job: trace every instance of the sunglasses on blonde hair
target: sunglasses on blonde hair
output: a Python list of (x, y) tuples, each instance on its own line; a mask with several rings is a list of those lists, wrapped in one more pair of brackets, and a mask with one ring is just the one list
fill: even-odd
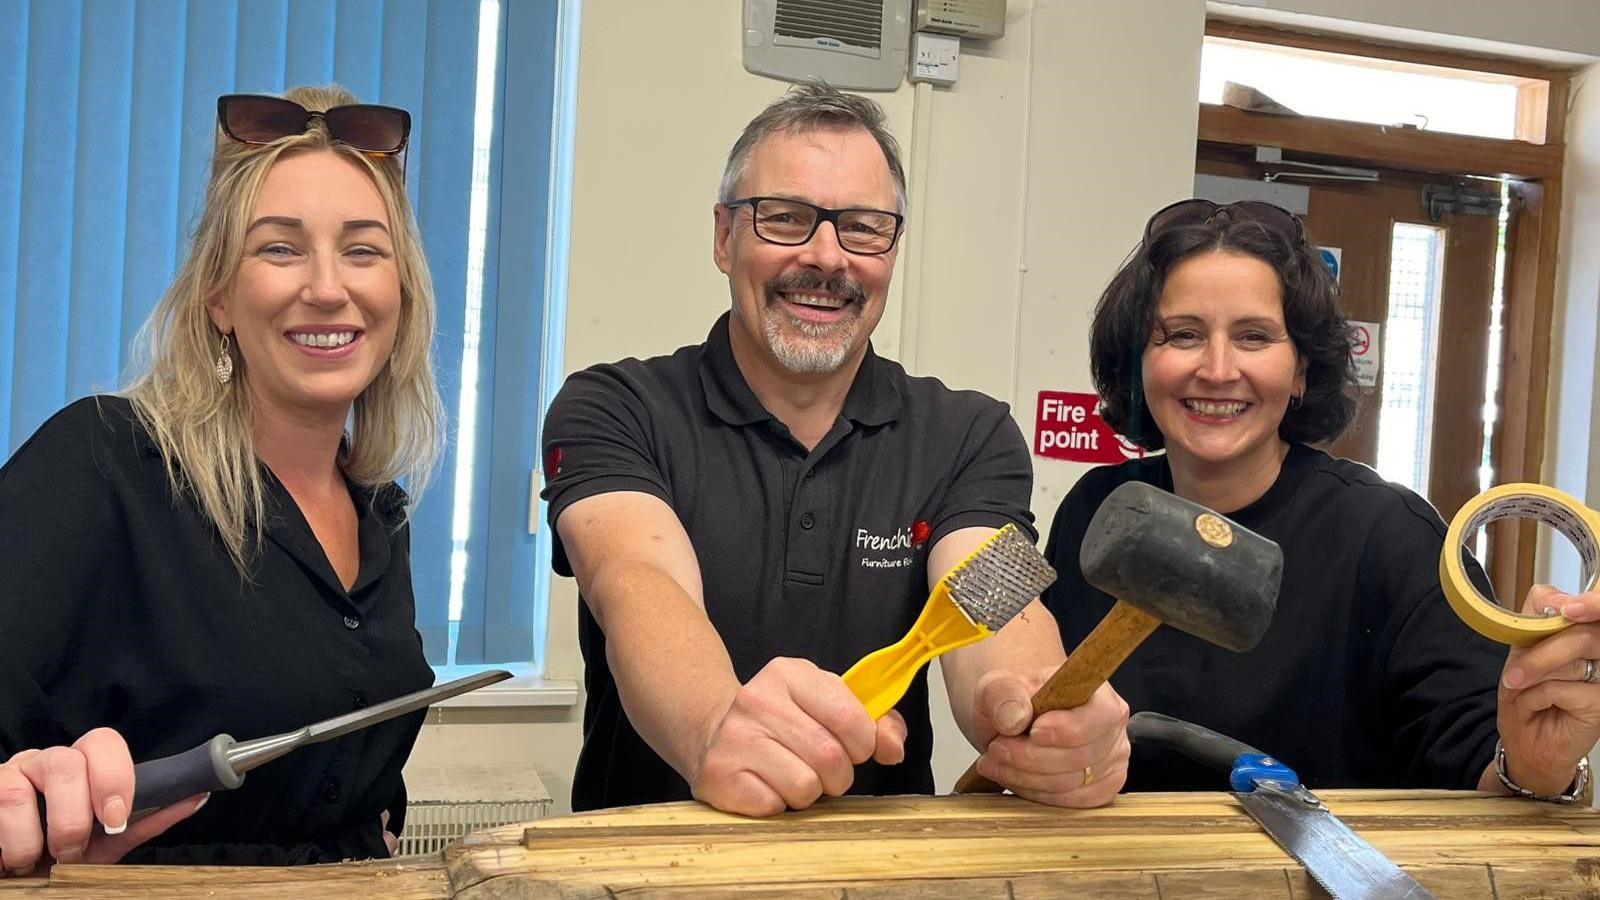
[(219, 126), (227, 137), (239, 143), (261, 145), (308, 131), (314, 119), (320, 119), (331, 138), (368, 154), (393, 155), (401, 153), (407, 145), (411, 123), (411, 116), (406, 110), (389, 106), (362, 104), (336, 106), (324, 111), (309, 110), (295, 102), (275, 96), (250, 94), (231, 94), (218, 97), (217, 105)]

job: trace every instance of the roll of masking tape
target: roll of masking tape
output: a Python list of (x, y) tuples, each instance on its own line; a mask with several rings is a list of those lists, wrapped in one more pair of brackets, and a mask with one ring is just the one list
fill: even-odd
[[(1443, 592), (1457, 615), (1476, 631), (1499, 642), (1519, 646), (1528, 645), (1568, 627), (1572, 623), (1560, 614), (1521, 614), (1501, 606), (1482, 594), (1467, 576), (1460, 551), (1480, 527), (1504, 518), (1534, 519), (1556, 529), (1572, 542), (1580, 557), (1584, 592), (1594, 588), (1597, 562), (1600, 558), (1600, 515), (1563, 491), (1532, 483), (1513, 483), (1492, 488), (1467, 501), (1451, 520), (1438, 566)], [(1508, 598), (1520, 606), (1521, 598)]]

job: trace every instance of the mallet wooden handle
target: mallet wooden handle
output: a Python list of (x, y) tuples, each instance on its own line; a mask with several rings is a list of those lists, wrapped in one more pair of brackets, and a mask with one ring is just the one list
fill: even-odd
[[(1070, 655), (1067, 660), (1032, 696), (1032, 707), (1035, 718), (1051, 710), (1072, 708), (1084, 704), (1121, 664), (1161, 623), (1159, 619), (1119, 599), (1097, 626)], [(974, 763), (955, 784), (955, 793), (1002, 793), (1003, 787), (979, 774)]]

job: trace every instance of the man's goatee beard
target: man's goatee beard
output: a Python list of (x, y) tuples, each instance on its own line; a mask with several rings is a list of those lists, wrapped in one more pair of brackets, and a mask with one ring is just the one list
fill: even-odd
[[(768, 283), (764, 290), (763, 330), (773, 355), (784, 368), (796, 374), (828, 374), (841, 368), (850, 354), (866, 297), (865, 289), (858, 283), (839, 275), (827, 280), (812, 271), (787, 273)], [(822, 324), (806, 321), (792, 315), (784, 306), (779, 294), (794, 290), (822, 291), (845, 298), (848, 315), (834, 324)], [(785, 334), (786, 328), (791, 334), (798, 333), (798, 339)]]

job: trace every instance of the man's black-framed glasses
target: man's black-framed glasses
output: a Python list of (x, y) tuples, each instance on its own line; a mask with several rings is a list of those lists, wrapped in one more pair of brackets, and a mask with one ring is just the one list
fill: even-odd
[(863, 208), (829, 209), (794, 199), (774, 197), (750, 197), (729, 201), (722, 205), (732, 209), (748, 205), (752, 211), (753, 228), (757, 237), (769, 243), (788, 246), (804, 245), (810, 241), (822, 221), (833, 223), (837, 240), (842, 249), (858, 255), (881, 255), (893, 248), (905, 218), (896, 212)]
[(1304, 227), (1298, 216), (1286, 209), (1264, 201), (1240, 201), (1228, 204), (1218, 204), (1209, 200), (1196, 198), (1176, 202), (1155, 213), (1146, 223), (1145, 242), (1173, 227), (1207, 224), (1220, 215), (1226, 215), (1232, 220), (1242, 219), (1255, 222), (1293, 243), (1299, 243), (1304, 237)]

